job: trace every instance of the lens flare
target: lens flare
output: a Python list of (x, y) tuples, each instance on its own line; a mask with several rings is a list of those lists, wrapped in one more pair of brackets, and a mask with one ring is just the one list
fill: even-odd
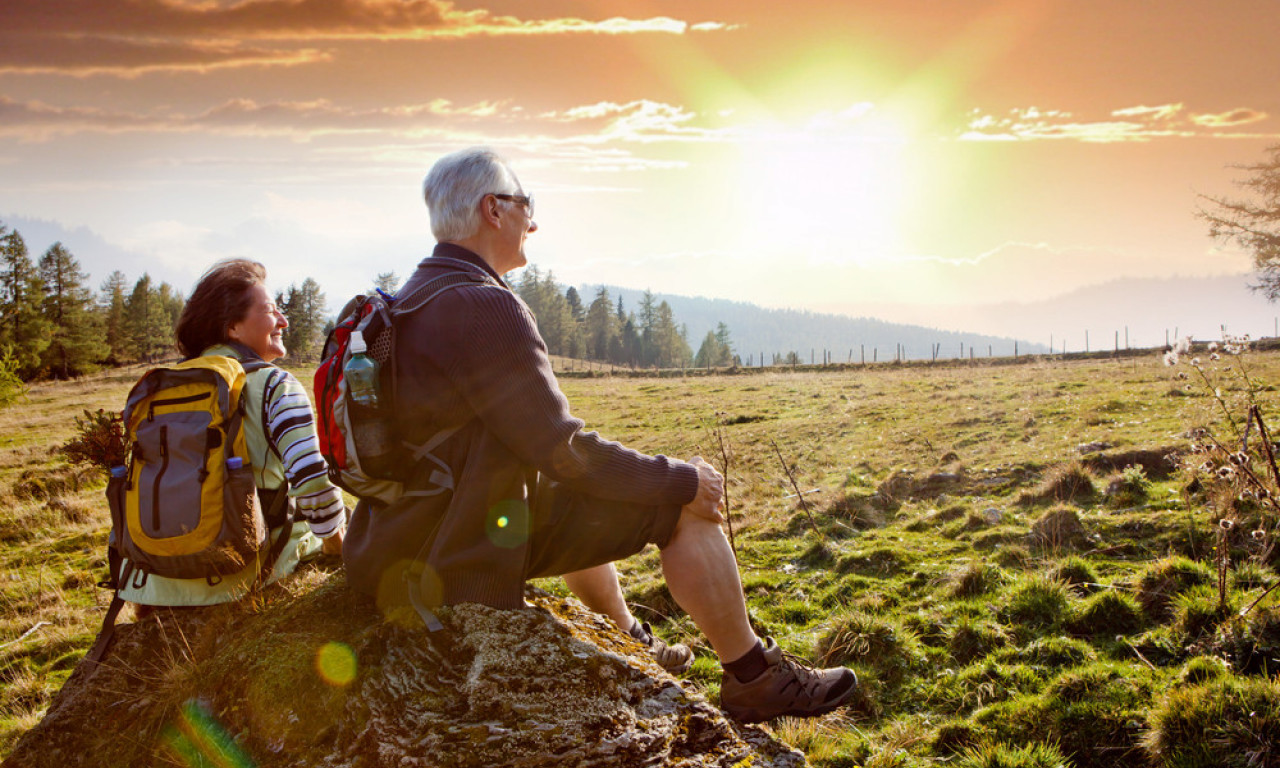
[(214, 765), (227, 768), (252, 768), (256, 765), (249, 755), (243, 751), (219, 721), (205, 702), (192, 698), (183, 704), (177, 722), (166, 727), (161, 736), (166, 747), (183, 763), (194, 768), (201, 766)]
[(486, 532), (491, 542), (497, 546), (509, 549), (523, 545), (529, 536), (529, 514), (527, 504), (517, 500), (506, 500), (499, 503), (489, 510), (486, 521)]
[(338, 642), (329, 642), (319, 648), (316, 655), (315, 664), (316, 670), (320, 677), (328, 684), (335, 687), (342, 687), (348, 685), (355, 679), (357, 670), (357, 661), (354, 653), (348, 645)]

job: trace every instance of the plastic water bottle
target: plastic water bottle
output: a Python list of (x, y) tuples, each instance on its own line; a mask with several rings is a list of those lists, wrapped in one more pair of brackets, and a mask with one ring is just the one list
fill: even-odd
[(361, 331), (352, 331), (349, 347), (352, 354), (343, 370), (351, 405), (349, 416), (355, 450), (355, 458), (365, 474), (374, 477), (386, 477), (394, 463), (395, 439), (388, 415), (379, 411), (379, 368), (377, 362), (367, 355), (367, 347)]
[(349, 348), (352, 354), (343, 370), (346, 383), (352, 402), (368, 408), (376, 408), (379, 403), (379, 388), (378, 375), (379, 371), (377, 362), (367, 355), (367, 347), (361, 331), (352, 331), (350, 339)]

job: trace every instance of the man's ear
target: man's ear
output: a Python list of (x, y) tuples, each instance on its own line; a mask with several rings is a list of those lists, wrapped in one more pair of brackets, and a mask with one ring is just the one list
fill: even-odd
[(487, 195), (480, 201), (480, 214), (483, 221), (488, 224), (496, 228), (500, 225), (500, 214), (498, 202), (494, 197)]

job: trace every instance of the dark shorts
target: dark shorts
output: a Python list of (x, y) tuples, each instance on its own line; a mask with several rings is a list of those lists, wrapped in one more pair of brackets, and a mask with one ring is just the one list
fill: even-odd
[(571, 492), (559, 484), (541, 478), (536, 492), (533, 512), (534, 528), (531, 535), (525, 573), (526, 578), (557, 576), (626, 558), (642, 550), (650, 543), (664, 549), (673, 534), (681, 509), (679, 505), (648, 505), (613, 501)]

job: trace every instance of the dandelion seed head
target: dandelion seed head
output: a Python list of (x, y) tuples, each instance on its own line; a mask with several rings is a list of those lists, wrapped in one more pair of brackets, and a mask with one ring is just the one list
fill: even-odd
[(1232, 530), (1234, 526), (1234, 522), (1232, 520), (1225, 518), (1219, 520), (1219, 526), (1222, 530), (1227, 531)]
[(1267, 533), (1264, 529), (1257, 529), (1251, 532), (1251, 537), (1256, 541), (1262, 541), (1266, 539)]

